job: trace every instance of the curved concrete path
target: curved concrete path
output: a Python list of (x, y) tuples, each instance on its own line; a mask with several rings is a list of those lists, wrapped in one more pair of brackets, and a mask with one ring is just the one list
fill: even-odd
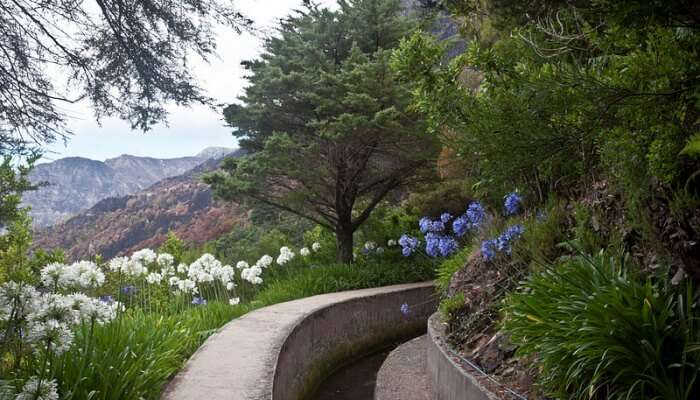
[[(208, 339), (167, 387), (162, 398), (169, 400), (300, 400), (326, 374), (339, 363), (383, 342), (424, 329), (427, 318), (435, 309), (437, 300), (433, 294), (433, 282), (325, 294), (274, 305), (254, 311), (232, 321)], [(406, 316), (399, 311), (402, 303), (408, 303), (410, 311)]]
[(382, 365), (378, 373), (374, 395), (374, 400), (430, 400), (430, 392), (426, 370), (427, 364), (427, 336), (423, 335), (401, 345), (391, 352)]

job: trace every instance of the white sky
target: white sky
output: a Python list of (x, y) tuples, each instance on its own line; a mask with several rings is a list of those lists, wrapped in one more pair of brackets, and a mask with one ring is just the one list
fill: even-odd
[[(68, 127), (75, 133), (66, 144), (59, 142), (49, 146), (42, 161), (49, 161), (64, 157), (77, 156), (101, 160), (125, 154), (166, 158), (194, 155), (205, 147), (214, 146), (237, 147), (230, 128), (224, 126), (221, 114), (201, 105), (189, 108), (170, 106), (169, 127), (162, 124), (155, 126), (150, 132), (131, 131), (128, 123), (115, 118), (104, 119), (100, 127), (95, 121), (92, 111), (87, 104), (81, 103), (66, 109), (71, 117), (68, 121)], [(217, 103), (232, 103), (241, 93), (246, 84), (240, 62), (255, 58), (262, 50), (262, 39), (249, 34), (237, 34), (231, 29), (222, 27), (218, 31), (218, 58), (211, 60), (209, 64), (192, 58), (193, 66), (198, 82)], [(277, 21), (302, 4), (302, 0), (235, 0), (236, 7), (248, 17), (253, 19), (257, 28), (268, 30), (276, 25)], [(333, 7), (336, 0), (318, 0), (321, 4)]]

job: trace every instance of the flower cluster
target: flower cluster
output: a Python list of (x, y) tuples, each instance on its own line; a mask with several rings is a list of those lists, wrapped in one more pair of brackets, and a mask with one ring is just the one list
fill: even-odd
[(57, 384), (55, 380), (42, 379), (36, 376), (32, 376), (24, 385), (22, 391), (15, 398), (15, 400), (58, 400), (59, 398), (57, 388)]
[(59, 354), (63, 353), (71, 346), (73, 339), (73, 327), (82, 323), (96, 324), (101, 325), (113, 320), (121, 305), (115, 302), (108, 303), (85, 295), (81, 293), (74, 293), (66, 295), (50, 292), (42, 293), (30, 285), (14, 282), (7, 282), (0, 285), (0, 321), (20, 329), (18, 333), (21, 339), (29, 344), (37, 350), (44, 350)]
[[(426, 217), (424, 217), (419, 220), (419, 228), (421, 232), (425, 234), (429, 232), (437, 233), (438, 232), (442, 232), (445, 228), (446, 222), (441, 219), (436, 220), (432, 220)], [(448, 215), (450, 214), (445, 213)]]
[(524, 232), (523, 226), (519, 224), (510, 226), (496, 238), (483, 241), (481, 245), (481, 250), (482, 258), (486, 261), (491, 261), (496, 257), (497, 253), (503, 253), (509, 255), (512, 253), (512, 243), (521, 237)]
[(295, 256), (295, 253), (292, 251), (286, 246), (285, 246), (280, 249), (280, 254), (276, 260), (277, 264), (279, 265), (283, 265), (287, 263), (292, 260)]
[(405, 234), (401, 236), (398, 242), (402, 249), (402, 254), (407, 257), (414, 253), (417, 249), (421, 242), (416, 238)]
[[(271, 266), (273, 262), (272, 256), (267, 255), (263, 255), (253, 266), (249, 266), (248, 262), (242, 261), (238, 261), (237, 267), (241, 269), (241, 278), (253, 284), (258, 285), (263, 283), (261, 276), (263, 270)], [(289, 249), (285, 247), (280, 250), (285, 249), (289, 252)]]
[(477, 201), (470, 203), (465, 213), (457, 218), (453, 222), (453, 231), (457, 237), (461, 237), (470, 232), (478, 230), (485, 220), (486, 218), (486, 212), (482, 204)]
[(430, 232), (425, 236), (426, 244), (426, 254), (432, 257), (436, 257), (440, 256), (445, 257), (455, 253), (458, 249), (458, 243), (451, 235), (440, 235)]
[(522, 197), (516, 192), (512, 192), (505, 196), (504, 207), (505, 215), (508, 216), (514, 215), (520, 212), (522, 201)]
[(105, 281), (105, 275), (99, 267), (95, 263), (88, 261), (80, 261), (70, 265), (58, 263), (53, 263), (46, 266), (40, 271), (40, 278), (43, 285), (52, 290), (75, 288), (94, 289), (102, 286)]

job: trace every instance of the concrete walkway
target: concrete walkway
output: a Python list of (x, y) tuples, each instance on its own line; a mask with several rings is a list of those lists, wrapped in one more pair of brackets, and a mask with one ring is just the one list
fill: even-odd
[(391, 352), (378, 372), (374, 400), (430, 400), (427, 372), (427, 336), (423, 335), (401, 345)]
[[(382, 324), (386, 325), (387, 332), (400, 328), (404, 320), (407, 327), (422, 323), (424, 328), (427, 315), (436, 307), (432, 294), (433, 283), (420, 283), (321, 295), (261, 308), (234, 320), (208, 339), (167, 387), (162, 399), (173, 400), (275, 400), (298, 399), (307, 388), (310, 377), (319, 376), (310, 370), (319, 364), (337, 360), (337, 354), (325, 354), (337, 347), (370, 344), (366, 337), (381, 336)], [(399, 309), (405, 301), (411, 308), (407, 316), (402, 315)]]

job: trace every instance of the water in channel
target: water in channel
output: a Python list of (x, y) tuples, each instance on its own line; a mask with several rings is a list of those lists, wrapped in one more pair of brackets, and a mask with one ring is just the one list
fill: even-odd
[(309, 400), (372, 400), (373, 398), (377, 374), (382, 364), (394, 347), (391, 347), (358, 360), (343, 367), (328, 377), (320, 386), (314, 395), (309, 398)]

